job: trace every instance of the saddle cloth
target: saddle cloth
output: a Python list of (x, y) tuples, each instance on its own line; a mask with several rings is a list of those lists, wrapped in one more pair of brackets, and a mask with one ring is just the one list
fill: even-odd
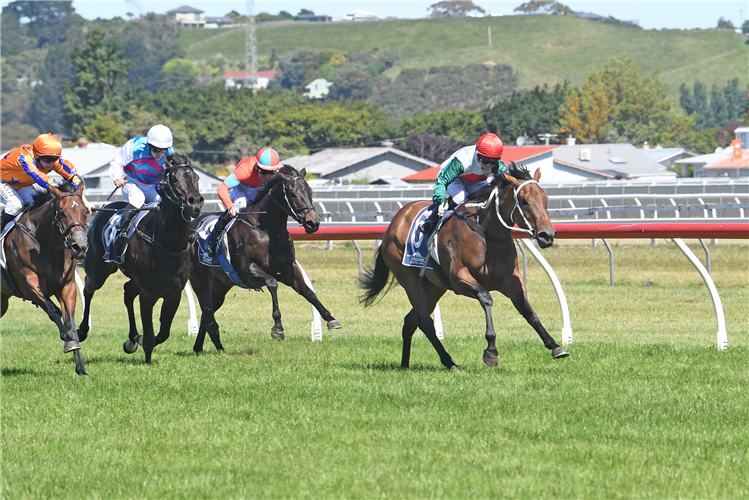
[[(123, 215), (122, 211), (116, 213), (109, 219), (102, 232), (102, 241), (105, 251), (104, 261), (108, 262), (121, 263), (121, 257), (127, 249), (128, 243), (124, 244), (120, 250), (120, 255), (115, 255), (113, 244), (119, 225)], [(127, 236), (128, 240), (132, 237), (137, 225), (149, 212), (148, 210), (141, 210), (138, 214), (132, 221), (128, 229)], [(145, 204), (143, 208), (152, 208), (159, 205), (155, 202)]]
[(439, 263), (439, 258), (436, 251), (437, 247), (437, 229), (452, 215), (453, 211), (448, 211), (443, 217), (439, 224), (435, 226), (434, 241), (431, 250), (431, 255), (428, 246), (431, 235), (426, 235), (421, 232), (420, 226), (431, 214), (436, 208), (434, 204), (421, 209), (412, 222), (408, 235), (406, 246), (403, 257), (402, 264), (409, 267), (423, 268), (425, 259), (429, 259), (426, 265), (426, 269), (433, 269), (433, 262)]
[[(7, 259), (4, 250), (4, 242), (7, 234), (15, 225), (15, 220), (14, 220), (7, 223), (0, 236), (0, 274), (3, 288), (13, 296), (21, 296), (15, 284), (7, 271)], [(16, 219), (21, 215), (19, 214)]]
[(218, 235), (218, 241), (215, 254), (212, 259), (207, 252), (207, 240), (219, 219), (218, 215), (211, 216), (204, 220), (197, 231), (198, 256), (201, 264), (211, 267), (221, 267), (234, 284), (242, 288), (249, 288), (240, 277), (233, 266), (228, 248), (227, 234), (229, 230), (235, 223), (237, 219), (235, 218), (228, 223), (221, 235)]

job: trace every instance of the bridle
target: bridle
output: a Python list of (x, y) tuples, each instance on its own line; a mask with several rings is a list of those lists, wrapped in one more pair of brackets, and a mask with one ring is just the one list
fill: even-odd
[[(75, 227), (81, 226), (86, 233), (88, 226), (83, 222), (74, 222), (64, 227), (60, 213), (64, 215), (64, 211), (60, 209), (59, 204), (62, 199), (73, 196), (78, 196), (81, 200), (83, 206), (82, 196), (77, 193), (67, 193), (60, 197), (55, 199), (51, 207), (53, 214), (53, 226), (63, 242), (63, 246), (54, 246), (40, 240), (35, 233), (19, 221), (16, 225), (21, 231), (29, 236), (40, 244), (48, 248), (57, 250), (65, 248), (71, 250), (76, 241), (69, 239), (69, 232)], [(27, 224), (31, 224), (30, 215), (30, 211), (26, 211), (26, 216)]]
[(510, 222), (512, 223), (514, 219), (514, 214), (516, 210), (520, 213), (526, 228), (512, 226), (507, 224), (500, 213), (499, 187), (495, 187), (486, 201), (482, 203), (473, 203), (464, 205), (467, 207), (480, 207), (482, 210), (488, 208), (493, 199), (494, 201), (496, 215), (503, 226), (511, 231), (518, 231), (528, 233), (534, 240), (537, 236), (537, 230), (529, 222), (519, 204), (519, 193), (523, 187), (529, 184), (534, 184), (541, 185), (535, 180), (531, 179), (523, 182), (516, 188), (513, 187), (513, 192), (515, 203), (512, 211), (510, 215)]
[(180, 215), (186, 222), (190, 222), (192, 218), (189, 214), (185, 217), (185, 212), (188, 207), (187, 202), (180, 199), (177, 195), (171, 180), (170, 174), (179, 168), (186, 168), (194, 172), (192, 166), (185, 164), (179, 164), (165, 170), (164, 178), (160, 181), (157, 187), (157, 191), (166, 199), (180, 208)]
[[(272, 196), (269, 196), (271, 200), (275, 203), (288, 215), (301, 225), (303, 225), (306, 217), (309, 212), (315, 210), (313, 205), (296, 208), (294, 208), (291, 203), (288, 196), (288, 188), (293, 182), (304, 181), (304, 176), (298, 175), (288, 180), (278, 184), (284, 187), (283, 188), (286, 205), (282, 204)], [(271, 191), (275, 190), (278, 185), (272, 188)]]

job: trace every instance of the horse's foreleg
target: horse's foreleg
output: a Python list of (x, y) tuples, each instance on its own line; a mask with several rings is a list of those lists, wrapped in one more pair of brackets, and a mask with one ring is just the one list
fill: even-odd
[(134, 310), (134, 301), (140, 292), (138, 285), (132, 280), (127, 281), (123, 286), (124, 292), (124, 303), (127, 309), (129, 324), (129, 329), (128, 338), (131, 343), (135, 343), (138, 333)]
[(410, 360), (410, 355), (412, 339), (414, 333), (418, 326), (418, 318), (414, 309), (411, 309), (405, 317), (402, 332), (403, 345), (401, 367), (405, 369), (409, 368)]
[(486, 365), (494, 367), (498, 365), (498, 352), (496, 346), (496, 332), (493, 325), (492, 310), (493, 300), (489, 291), (488, 291), (477, 282), (466, 267), (462, 267), (458, 269), (451, 269), (451, 274), (454, 278), (451, 283), (456, 294), (462, 295), (474, 298), (479, 301), (485, 313), (486, 327), (485, 337), (487, 341), (487, 347), (483, 355), (483, 360)]
[(550, 335), (540, 321), (537, 315), (529, 303), (525, 286), (517, 267), (509, 280), (506, 288), (499, 290), (510, 299), (516, 309), (535, 330), (543, 342), (546, 348), (552, 351), (552, 357), (556, 359), (569, 356), (569, 354), (564, 348), (560, 347)]
[[(209, 311), (208, 318), (205, 327), (217, 351), (223, 351), (224, 349), (220, 339), (219, 326), (215, 318), (215, 313), (220, 309), (224, 302), (226, 295), (231, 288), (232, 287), (218, 286), (214, 286), (212, 289), (212, 293), (209, 299), (212, 305)], [(203, 316), (206, 316), (205, 311)]]
[(4, 316), (8, 309), (10, 295), (0, 294), (0, 317)]
[(258, 280), (262, 280), (270, 293), (272, 298), (272, 316), (274, 320), (274, 326), (271, 330), (271, 337), (278, 340), (283, 340), (285, 337), (284, 331), (281, 320), (281, 313), (279, 308), (277, 295), (278, 285), (277, 280), (265, 272), (257, 264), (253, 263), (248, 268), (250, 276)]
[(165, 296), (162, 305), (160, 315), (160, 330), (158, 335), (155, 339), (155, 346), (159, 345), (167, 340), (169, 336), (172, 323), (180, 303), (182, 287), (174, 293), (170, 293)]
[(296, 262), (293, 263), (293, 277), (289, 277), (285, 275), (280, 278), (283, 283), (293, 288), (297, 293), (305, 298), (311, 305), (317, 309), (321, 316), (327, 323), (328, 329), (339, 329), (343, 327), (340, 324), (324, 306), (323, 306), (313, 290), (307, 285), (302, 274), (301, 270)]
[(71, 281), (64, 287), (61, 295), (57, 297), (61, 307), (61, 317), (66, 333), (64, 352), (75, 351), (74, 356), (77, 374), (87, 376), (87, 373), (80, 354), (79, 338), (78, 333), (75, 327), (75, 320), (74, 316), (77, 294), (75, 282)]
[(144, 350), (146, 364), (151, 362), (152, 353), (155, 346), (155, 339), (153, 323), (153, 308), (155, 303), (158, 299), (158, 297), (154, 298), (146, 294), (140, 294), (140, 308), (143, 333), (142, 345)]

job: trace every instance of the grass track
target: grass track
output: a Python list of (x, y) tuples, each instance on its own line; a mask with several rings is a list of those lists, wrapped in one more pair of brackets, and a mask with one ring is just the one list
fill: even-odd
[[(315, 498), (434, 497), (453, 498), (624, 497), (749, 498), (749, 433), (745, 430), (749, 417), (749, 250), (745, 244), (712, 246), (713, 274), (726, 311), (729, 351), (715, 350), (716, 317), (702, 280), (672, 244), (655, 246), (616, 244), (617, 287), (608, 286), (608, 256), (604, 248), (563, 244), (544, 251), (566, 289), (575, 337), (570, 359), (554, 362), (536, 336), (504, 298), (494, 295), (500, 366), (494, 370), (482, 365), (483, 320), (478, 303), (449, 295), (441, 301), (447, 349), (464, 371), (447, 373), (423, 335), (415, 336), (410, 372), (399, 371), (401, 321), (408, 308), (403, 289), (396, 288), (371, 310), (363, 310), (355, 301), (356, 251), (340, 244), (332, 253), (306, 244), (297, 255), (313, 279), (320, 298), (345, 328), (324, 334), (324, 343), (309, 342), (310, 306), (286, 288), (280, 298), (288, 340), (272, 342), (269, 295), (238, 290), (217, 315), (227, 352), (193, 357), (184, 301), (168, 342), (155, 350), (153, 365), (145, 366), (142, 351), (127, 357), (120, 347), (126, 336), (121, 274), (114, 276), (94, 298), (92, 336), (82, 346), (91, 379), (79, 379), (44, 313), (15, 299), (2, 322), (1, 495), (6, 498)], [(539, 265), (528, 262), (530, 301), (553, 336), (558, 339), (562, 321), (553, 291)]]

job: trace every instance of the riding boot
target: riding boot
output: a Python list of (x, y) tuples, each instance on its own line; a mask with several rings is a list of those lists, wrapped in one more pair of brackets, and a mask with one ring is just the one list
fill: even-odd
[(9, 214), (4, 211), (0, 214), (0, 232), (5, 229), (6, 224), (15, 219), (15, 215)]
[(435, 204), (434, 208), (431, 213), (429, 217), (420, 225), (420, 229), (423, 235), (430, 235), (439, 221), (438, 207), (439, 206)]
[(234, 218), (227, 209), (219, 218), (215, 226), (208, 239), (206, 249), (208, 256), (212, 258), (215, 254), (219, 239), (226, 226)]
[(117, 230), (117, 234), (113, 245), (115, 249), (119, 250), (127, 241), (127, 235), (129, 226), (134, 217), (138, 214), (138, 211), (134, 205), (129, 203), (122, 209), (124, 210)]

